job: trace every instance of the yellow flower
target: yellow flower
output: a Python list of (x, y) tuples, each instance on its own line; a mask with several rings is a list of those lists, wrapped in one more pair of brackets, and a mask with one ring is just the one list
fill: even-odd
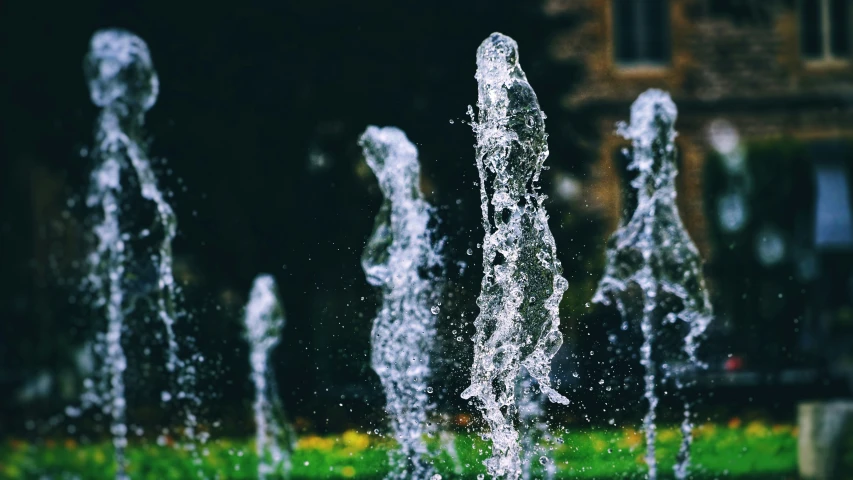
[(746, 433), (748, 436), (759, 437), (764, 437), (769, 435), (769, 429), (762, 423), (757, 421), (753, 421), (748, 424), (746, 428)]
[(334, 445), (334, 439), (330, 438), (326, 438), (314, 435), (310, 435), (299, 439), (297, 443), (297, 449), (312, 450), (329, 451), (333, 449)]
[(356, 470), (351, 466), (346, 466), (341, 469), (341, 474), (345, 477), (350, 478), (355, 476)]
[(348, 430), (342, 434), (343, 443), (349, 448), (358, 451), (364, 450), (369, 447), (370, 441), (368, 435), (360, 433), (354, 430)]
[(712, 423), (705, 423), (696, 427), (693, 432), (694, 438), (713, 437), (716, 432), (716, 425)]
[(663, 429), (661, 431), (660, 429), (659, 437), (658, 437), (661, 441), (666, 442), (670, 441), (676, 438), (677, 435), (674, 429)]

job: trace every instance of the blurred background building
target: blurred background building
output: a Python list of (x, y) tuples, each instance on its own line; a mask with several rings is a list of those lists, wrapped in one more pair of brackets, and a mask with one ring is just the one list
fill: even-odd
[[(591, 124), (598, 141), (585, 144), (593, 158), (584, 182), (584, 197), (590, 210), (611, 232), (633, 207), (625, 156), (626, 142), (613, 133), (615, 123), (626, 119), (632, 100), (648, 87), (669, 90), (678, 106), (678, 202), (684, 222), (706, 260), (718, 316), (712, 345), (726, 345), (720, 364), (731, 370), (749, 370), (749, 374), (727, 376), (732, 383), (817, 381), (816, 374), (850, 378), (853, 361), (853, 280), (851, 266), (853, 231), (850, 204), (850, 169), (853, 158), (853, 62), (851, 58), (853, 3), (847, 0), (772, 1), (728, 0), (548, 0), (544, 8), (548, 15), (576, 17), (574, 27), (555, 33), (550, 49), (554, 62), (580, 62), (586, 75), (561, 97), (561, 106)], [(767, 375), (754, 376), (756, 368)]]

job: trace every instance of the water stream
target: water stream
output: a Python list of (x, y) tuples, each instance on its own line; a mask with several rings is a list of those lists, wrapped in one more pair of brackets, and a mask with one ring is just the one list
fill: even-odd
[(426, 202), (420, 189), (420, 169), (416, 148), (399, 128), (369, 126), (359, 140), (367, 163), (376, 175), (384, 200), (375, 221), (374, 229), (362, 256), (362, 265), (369, 283), (381, 290), (382, 302), (371, 331), (371, 366), (378, 376), (384, 389), (386, 401), (385, 409), (388, 414), (394, 435), (401, 448), (390, 453), (391, 468), (387, 478), (405, 480), (429, 479), (435, 472), (426, 458), (428, 451), (425, 441), (429, 400), (430, 355), (436, 334), (435, 323), (440, 310), (437, 300), (441, 289), (435, 272), (441, 268), (440, 245), (429, 225), (435, 209)]
[[(698, 342), (713, 317), (712, 309), (702, 271), (702, 261), (681, 220), (676, 203), (675, 179), (677, 174), (675, 136), (676, 107), (668, 93), (653, 88), (638, 96), (631, 108), (630, 124), (619, 124), (618, 133), (631, 142), (631, 160), (627, 169), (637, 174), (630, 184), (637, 190), (637, 207), (629, 219), (613, 234), (608, 243), (606, 268), (593, 301), (605, 304), (614, 303), (626, 322), (638, 315), (642, 332), (641, 363), (644, 368), (644, 394), (648, 407), (643, 423), (646, 439), (645, 458), (651, 480), (657, 479), (657, 463), (655, 455), (657, 394), (655, 389), (660, 369), (654, 355), (659, 332), (665, 326), (682, 322), (685, 327), (683, 351), (688, 362), (693, 367), (688, 376), (704, 366), (697, 356)], [(687, 478), (692, 437), (692, 425), (689, 402), (684, 395), (684, 415), (681, 427), (682, 441), (674, 467), (676, 479)], [(676, 386), (681, 390), (688, 382), (687, 377), (675, 377)]]
[(259, 460), (258, 469), (258, 479), (277, 478), (288, 475), (291, 468), (290, 452), (294, 438), (286, 420), (282, 403), (278, 394), (274, 373), (270, 365), (270, 352), (279, 344), (281, 333), (285, 325), (285, 316), (279, 297), (277, 285), (273, 277), (262, 273), (255, 278), (245, 310), (244, 317), (245, 335), (250, 347), (251, 378), (255, 389), (253, 408), (256, 429), (255, 448)]
[[(485, 462), (490, 475), (500, 478), (518, 479), (524, 474), (519, 430), (520, 415), (517, 397), (539, 395), (558, 404), (568, 404), (569, 400), (554, 389), (550, 380), (551, 360), (562, 345), (562, 336), (559, 330), (559, 302), (568, 285), (564, 278), (544, 206), (546, 196), (539, 191), (538, 181), (548, 154), (547, 137), (544, 126), (545, 117), (519, 63), (518, 47), (514, 39), (495, 32), (481, 44), (477, 52), (478, 116), (472, 122), (476, 138), (476, 160), (480, 181), (480, 191), (484, 238), (482, 246), (484, 272), (478, 304), (480, 312), (475, 322), (474, 357), (471, 374), (471, 384), (463, 393), (463, 397), (474, 400), (490, 430), (488, 435), (492, 443), (492, 457)], [(522, 375), (530, 375), (529, 388), (518, 391)], [(524, 429), (536, 422), (526, 417)]]

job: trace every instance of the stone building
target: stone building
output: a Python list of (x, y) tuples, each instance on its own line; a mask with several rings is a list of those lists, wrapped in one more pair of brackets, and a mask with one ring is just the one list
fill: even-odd
[(850, 54), (850, 35), (853, 3), (848, 0), (805, 0), (801, 2), (769, 0), (548, 0), (545, 10), (551, 16), (574, 15), (580, 19), (576, 26), (556, 35), (551, 46), (554, 61), (579, 61), (584, 65), (585, 77), (577, 88), (563, 96), (563, 104), (595, 124), (601, 140), (586, 188), (592, 206), (614, 228), (621, 214), (619, 169), (613, 159), (625, 143), (613, 133), (615, 122), (627, 119), (630, 105), (640, 92), (653, 87), (668, 90), (680, 109), (678, 122), (680, 159), (679, 200), (684, 221), (705, 255), (709, 250), (702, 201), (702, 165), (710, 150), (709, 131), (713, 121), (723, 119), (735, 128), (743, 142), (787, 136), (803, 140), (853, 138), (853, 65)]
[[(571, 19), (570, 26), (554, 34), (550, 47), (553, 61), (579, 64), (584, 75), (577, 85), (561, 97), (563, 107), (590, 124), (596, 135), (590, 145), (592, 162), (583, 185), (588, 208), (613, 232), (625, 210), (626, 161), (621, 153), (628, 143), (615, 135), (615, 122), (628, 119), (631, 102), (648, 87), (669, 90), (679, 109), (677, 146), (679, 151), (678, 201), (684, 223), (707, 260), (712, 289), (717, 291), (721, 328), (749, 320), (745, 317), (765, 315), (767, 319), (753, 330), (765, 332), (784, 321), (784, 337), (773, 348), (837, 352), (829, 362), (853, 365), (850, 355), (844, 354), (853, 331), (853, 268), (850, 261), (853, 241), (849, 186), (853, 126), (853, 0), (545, 0), (544, 12), (549, 17)], [(809, 172), (795, 179), (807, 192), (792, 210), (809, 210), (788, 238), (802, 237), (822, 270), (812, 274), (812, 283), (792, 281), (780, 286), (788, 271), (768, 269), (764, 278), (755, 280), (755, 305), (741, 309), (740, 298), (748, 293), (732, 286), (728, 300), (720, 297), (721, 284), (730, 280), (719, 274), (723, 247), (715, 245), (712, 222), (724, 222), (709, 214), (706, 167), (714, 151), (748, 156), (750, 145), (777, 141), (797, 143), (808, 151)], [(774, 254), (770, 239), (759, 237), (752, 257)], [(820, 291), (831, 288), (839, 289), (831, 298)], [(802, 296), (794, 307), (789, 293)], [(729, 266), (729, 274), (736, 276), (737, 263)], [(790, 241), (786, 254), (795, 262)], [(770, 297), (777, 303), (767, 306)]]

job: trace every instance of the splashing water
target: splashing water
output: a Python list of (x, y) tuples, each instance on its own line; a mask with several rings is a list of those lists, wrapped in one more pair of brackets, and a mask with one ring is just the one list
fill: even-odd
[(256, 277), (250, 295), (250, 299), (245, 309), (244, 322), (247, 340), (250, 346), (251, 377), (255, 388), (255, 398), (253, 406), (256, 429), (256, 451), (259, 460), (258, 471), (258, 480), (263, 480), (270, 476), (287, 475), (291, 468), (290, 453), (294, 437), (284, 416), (284, 410), (277, 392), (276, 382), (272, 370), (269, 366), (269, 353), (280, 342), (280, 335), (285, 323), (284, 314), (279, 298), (276, 282), (271, 275), (262, 274)]
[(518, 62), (518, 47), (513, 39), (495, 32), (481, 44), (477, 53), (477, 69), (479, 118), (475, 121), (469, 108), (476, 139), (476, 160), (480, 178), (481, 206), (485, 233), (482, 289), (478, 302), (480, 313), (475, 323), (476, 329), (471, 384), (463, 393), (463, 398), (474, 398), (490, 429), (493, 456), (485, 462), (489, 473), (494, 477), (517, 479), (523, 474), (517, 424), (519, 413), (515, 398), (522, 366), (535, 382), (541, 394), (552, 402), (568, 405), (569, 400), (552, 388), (550, 380), (551, 361), (563, 342), (559, 329), (558, 304), (568, 284), (562, 276), (554, 240), (547, 223), (548, 218), (543, 206), (546, 196), (539, 193), (538, 180), (548, 153), (544, 119), (535, 94)]
[[(174, 330), (175, 312), (174, 302), (175, 284), (172, 272), (172, 242), (176, 234), (177, 222), (173, 211), (162, 195), (144, 149), (143, 131), (144, 113), (155, 104), (159, 85), (147, 46), (143, 40), (127, 31), (110, 29), (96, 32), (90, 41), (90, 50), (84, 60), (84, 70), (93, 103), (102, 108), (96, 127), (94, 157), (99, 163), (92, 173), (87, 206), (101, 210), (102, 218), (94, 228), (97, 246), (88, 259), (90, 270), (87, 280), (99, 296), (95, 306), (105, 308), (108, 327), (100, 349), (104, 356), (100, 383), (88, 382), (83, 406), (101, 405), (111, 419), (111, 427), (118, 465), (117, 478), (126, 478), (124, 451), (127, 441), (125, 388), (123, 378), (128, 363), (121, 343), (125, 320), (140, 296), (155, 291), (157, 314), (167, 333), (167, 370), (173, 372), (178, 368), (177, 380), (180, 397), (198, 403), (191, 389), (195, 371), (178, 358), (178, 344)], [(150, 228), (140, 227), (124, 217), (134, 194), (123, 187), (139, 185), (141, 199), (154, 205), (155, 225)], [(143, 258), (156, 258), (156, 287), (134, 288), (130, 285)], [(162, 236), (156, 248), (156, 254), (149, 257), (145, 251), (134, 251), (134, 246), (152, 235), (152, 229)], [(185, 434), (192, 440), (197, 420), (188, 407), (185, 411)]]
[[(516, 403), (518, 410), (518, 418), (521, 431), (520, 435), (522, 480), (532, 480), (537, 477), (546, 480), (554, 479), (556, 472), (556, 465), (548, 456), (542, 442), (550, 438), (549, 426), (544, 416), (545, 404), (547, 400), (541, 392), (536, 390), (533, 379), (528, 375), (523, 375), (516, 386)], [(536, 471), (542, 469), (541, 474)]]
[(430, 374), (429, 360), (434, 341), (436, 317), (440, 310), (435, 301), (441, 291), (431, 271), (441, 267), (440, 242), (434, 242), (428, 225), (435, 211), (424, 199), (419, 187), (420, 171), (416, 149), (401, 130), (391, 127), (380, 128), (370, 125), (359, 140), (368, 164), (375, 174), (385, 199), (375, 221), (374, 230), (362, 256), (362, 265), (369, 283), (381, 289), (382, 303), (373, 325), (371, 340), (372, 350), (371, 365), (379, 377), (386, 394), (386, 408), (400, 450), (390, 453), (391, 469), (387, 478), (405, 480), (431, 478), (434, 472), (432, 466), (424, 460), (428, 450), (424, 440), (428, 402), (427, 381)]
[(447, 454), (451, 460), (453, 467), (453, 472), (457, 475), (462, 475), (464, 471), (461, 460), (456, 447), (456, 437), (453, 433), (446, 431), (441, 431), (439, 434), (439, 440), (442, 450), (447, 453)]
[[(608, 245), (606, 269), (593, 301), (609, 305), (613, 300), (623, 318), (630, 318), (634, 303), (628, 289), (639, 287), (642, 311), (640, 324), (644, 340), (641, 350), (641, 362), (644, 368), (645, 397), (649, 405), (644, 421), (647, 447), (645, 459), (649, 469), (649, 478), (653, 480), (658, 476), (655, 455), (655, 411), (658, 401), (655, 391), (655, 374), (657, 367), (652, 355), (657, 330), (663, 325), (682, 321), (688, 326), (684, 341), (684, 351), (691, 365), (698, 368), (705, 367), (696, 356), (699, 337), (704, 333), (713, 315), (702, 272), (702, 261), (680, 218), (676, 204), (675, 123), (678, 112), (668, 93), (650, 88), (632, 104), (630, 125), (620, 124), (617, 132), (632, 142), (633, 156), (628, 168), (638, 173), (631, 185), (637, 189), (637, 207), (631, 218), (612, 235)], [(677, 479), (686, 479), (692, 434), (689, 405), (686, 398), (684, 402), (685, 413), (681, 428), (683, 437), (674, 470)], [(683, 387), (682, 382), (677, 380), (677, 387)], [(665, 303), (669, 311), (663, 312)]]

